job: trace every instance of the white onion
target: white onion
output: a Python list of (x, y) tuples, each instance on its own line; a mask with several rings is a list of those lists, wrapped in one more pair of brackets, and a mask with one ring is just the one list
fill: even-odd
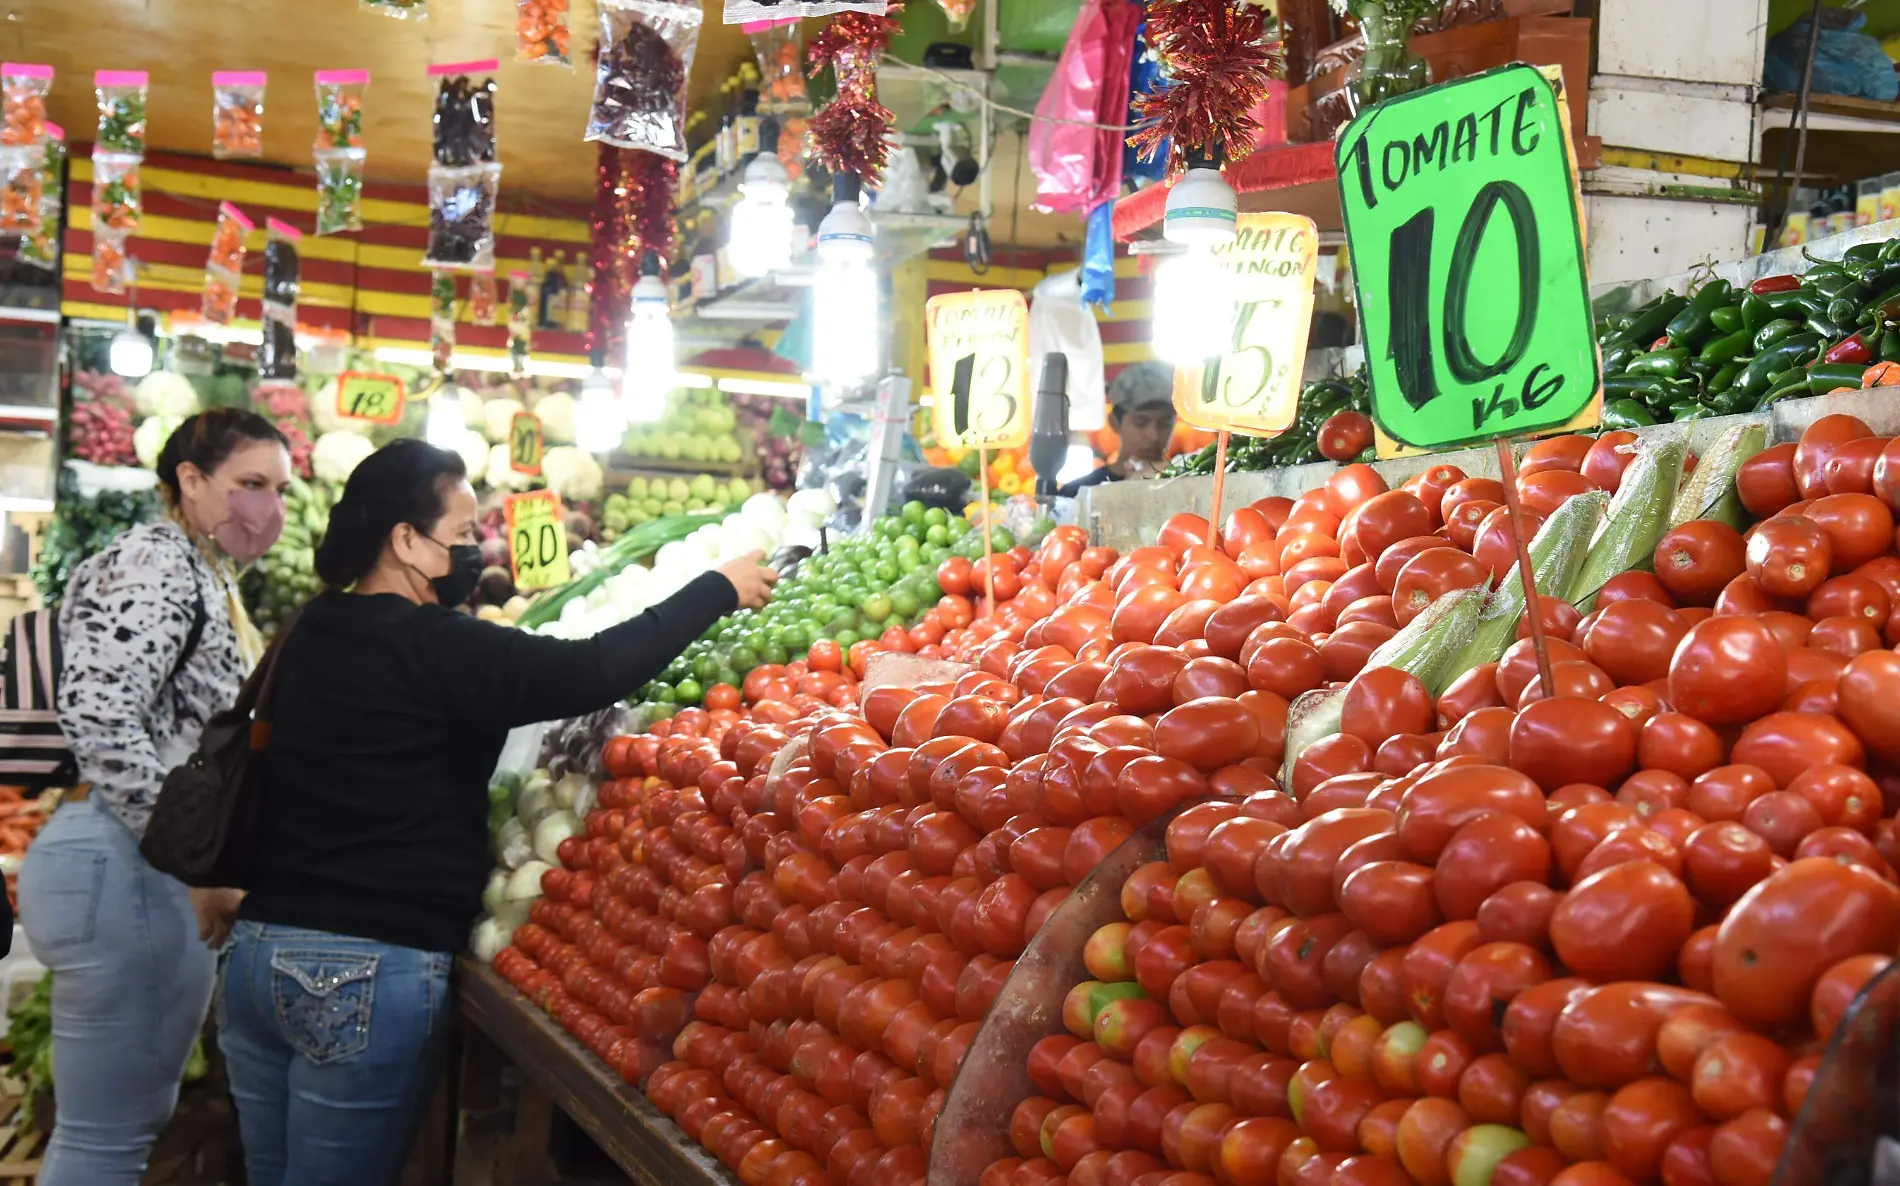
[(578, 821), (568, 810), (556, 809), (542, 818), (533, 828), (533, 850), (536, 857), (551, 864), (558, 862), (558, 847), (561, 842), (580, 833), (581, 829)]
[(553, 864), (539, 860), (529, 860), (511, 874), (505, 894), (508, 901), (521, 902), (530, 902), (541, 897), (541, 876), (553, 868)]

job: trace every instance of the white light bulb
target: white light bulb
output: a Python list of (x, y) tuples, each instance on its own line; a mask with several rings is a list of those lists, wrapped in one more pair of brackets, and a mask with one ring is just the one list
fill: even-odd
[(1205, 249), (1196, 247), (1164, 260), (1156, 269), (1152, 297), (1153, 347), (1158, 358), (1181, 367), (1198, 365), (1208, 358), (1225, 352), (1231, 346), (1235, 304), (1232, 274)]
[(425, 439), (430, 444), (443, 449), (458, 450), (467, 427), (460, 410), (455, 387), (445, 385), (437, 389), (429, 398), (429, 408), (425, 426)]
[(132, 327), (127, 327), (114, 336), (109, 345), (108, 363), (112, 372), (126, 378), (143, 378), (151, 372), (155, 356), (154, 346), (150, 338)]
[(597, 370), (584, 383), (575, 409), (575, 444), (588, 453), (608, 454), (619, 444), (626, 427), (625, 415), (616, 392), (601, 371)]
[(761, 152), (746, 167), (740, 190), (742, 197), (732, 210), (728, 254), (733, 267), (744, 276), (761, 276), (790, 266), (793, 213), (787, 201), (788, 193), (786, 171), (774, 153)]
[(814, 292), (816, 317), (812, 355), (814, 373), (823, 380), (845, 386), (868, 379), (878, 368), (880, 340), (878, 279), (874, 267), (873, 228), (857, 204), (854, 186), (852, 194), (836, 202), (818, 229), (816, 248), (819, 263)]
[(671, 322), (664, 284), (655, 276), (645, 276), (637, 283), (633, 292), (632, 311), (626, 337), (627, 354), (622, 379), (622, 395), (625, 419), (633, 423), (653, 422), (664, 416), (666, 397), (677, 383), (674, 328)]

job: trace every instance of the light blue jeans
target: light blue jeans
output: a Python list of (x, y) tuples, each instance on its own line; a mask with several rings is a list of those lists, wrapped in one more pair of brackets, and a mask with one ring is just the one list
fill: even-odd
[(450, 1009), (450, 956), (325, 932), (240, 921), (235, 927), (218, 983), (218, 1035), (237, 1108), (250, 1186), (386, 1186), (397, 1181), (440, 1062)]
[(20, 919), (36, 956), (55, 974), (51, 1009), (57, 1121), (38, 1181), (43, 1186), (133, 1186), (140, 1180), (153, 1145), (175, 1109), (180, 1079), (210, 1002), (216, 957), (199, 939), (197, 922), (185, 886), (144, 862), (132, 833), (96, 801), (62, 805), (28, 851), (19, 879)]

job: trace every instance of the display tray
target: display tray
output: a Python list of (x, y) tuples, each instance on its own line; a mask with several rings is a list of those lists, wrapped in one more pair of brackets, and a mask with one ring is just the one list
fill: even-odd
[(465, 955), (456, 962), (457, 1003), (463, 1018), (494, 1042), (523, 1075), (569, 1117), (633, 1180), (652, 1186), (739, 1186), (738, 1179), (653, 1107), (641, 1092), (630, 1086), (486, 965)]

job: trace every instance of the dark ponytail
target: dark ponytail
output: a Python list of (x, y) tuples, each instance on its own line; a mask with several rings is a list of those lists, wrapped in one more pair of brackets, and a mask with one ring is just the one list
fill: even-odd
[(459, 454), (413, 439), (399, 439), (381, 448), (359, 464), (348, 479), (341, 499), (332, 509), (326, 534), (315, 555), (315, 571), (328, 587), (342, 589), (355, 584), (375, 568), (392, 529), (407, 522), (426, 532), (432, 529), (446, 511), (448, 487), (467, 479), (466, 467)]
[(178, 471), (181, 464), (189, 462), (209, 476), (242, 444), (253, 442), (273, 442), (289, 450), (289, 443), (284, 434), (264, 417), (252, 411), (230, 408), (212, 408), (196, 414), (183, 421), (166, 440), (157, 459), (156, 473), (173, 507), (179, 504), (181, 489)]

